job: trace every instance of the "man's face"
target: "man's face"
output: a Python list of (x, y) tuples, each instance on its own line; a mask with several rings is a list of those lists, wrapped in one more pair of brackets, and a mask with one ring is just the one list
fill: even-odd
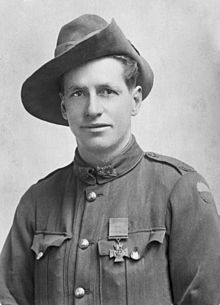
[(64, 75), (64, 94), (62, 98), (61, 106), (63, 117), (67, 120), (72, 131), (75, 136), (78, 145), (79, 151), (85, 151), (97, 154), (102, 153), (107, 150), (113, 152), (122, 150), (129, 140), (131, 132), (131, 116), (137, 114), (141, 101), (141, 88), (137, 87), (133, 89), (128, 89), (124, 79), (124, 67), (120, 61), (107, 57), (86, 63), (78, 68), (70, 71)]

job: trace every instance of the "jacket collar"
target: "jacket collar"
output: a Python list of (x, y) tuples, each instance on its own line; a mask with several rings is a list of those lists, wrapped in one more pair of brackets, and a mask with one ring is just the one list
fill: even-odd
[(74, 161), (73, 166), (74, 164), (74, 171), (76, 175), (79, 179), (87, 184), (91, 185), (98, 184), (103, 184), (124, 175), (131, 170), (140, 162), (144, 155), (144, 153), (140, 147), (137, 143), (134, 136), (132, 134), (132, 139), (124, 151), (111, 161), (113, 162), (100, 166), (92, 167), (88, 164), (81, 158), (79, 154), (78, 149), (76, 149)]

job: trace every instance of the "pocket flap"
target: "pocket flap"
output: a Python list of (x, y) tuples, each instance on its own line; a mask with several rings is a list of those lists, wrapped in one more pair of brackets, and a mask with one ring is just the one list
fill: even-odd
[(155, 241), (156, 242), (163, 243), (163, 241), (165, 234), (166, 231), (164, 230), (158, 230), (156, 231), (152, 231), (150, 232), (150, 236), (148, 242), (148, 244)]
[[(141, 259), (148, 245), (152, 243), (152, 242), (156, 242), (162, 244), (163, 242), (166, 231), (165, 229), (158, 229), (156, 230), (142, 231), (140, 232), (130, 233), (127, 240), (123, 240), (119, 241), (123, 244), (123, 249), (128, 249), (128, 251), (129, 257), (133, 251), (137, 251), (139, 254)], [(109, 255), (110, 251), (110, 250), (114, 250), (114, 246), (118, 243), (114, 240), (108, 240), (104, 239), (106, 240), (100, 240), (98, 243), (98, 247), (99, 255), (103, 256), (105, 255)]]
[(32, 243), (31, 250), (33, 250), (35, 252), (37, 259), (41, 258), (49, 247), (60, 247), (65, 240), (73, 238), (72, 237), (72, 235), (67, 233), (59, 232), (36, 232), (34, 235), (33, 241)]

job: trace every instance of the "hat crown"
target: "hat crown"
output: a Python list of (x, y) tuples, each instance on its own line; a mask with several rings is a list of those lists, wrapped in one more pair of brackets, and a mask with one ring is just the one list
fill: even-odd
[(62, 27), (58, 36), (57, 42), (57, 46), (61, 45), (68, 42), (76, 42), (81, 40), (91, 33), (100, 30), (108, 25), (108, 24), (104, 19), (97, 15), (86, 14), (79, 17), (68, 23)]

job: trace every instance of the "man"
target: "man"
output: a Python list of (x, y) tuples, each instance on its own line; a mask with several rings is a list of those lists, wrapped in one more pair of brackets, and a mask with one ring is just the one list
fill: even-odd
[(127, 304), (150, 305), (216, 305), (220, 303), (220, 228), (215, 206), (208, 186), (204, 179), (190, 167), (177, 160), (152, 153), (144, 153), (131, 134), (131, 117), (138, 114), (142, 99), (146, 98), (152, 88), (153, 76), (150, 66), (123, 34), (114, 20), (109, 24), (99, 16), (91, 15), (84, 15), (63, 26), (59, 35), (54, 59), (47, 63), (26, 80), (22, 89), (22, 100), (25, 107), (31, 114), (39, 118), (56, 124), (69, 125), (77, 140), (77, 147), (73, 163), (52, 173), (31, 187), (22, 198), (17, 209), (12, 228), (7, 239), (1, 255), (0, 297), (2, 304), (36, 305), (85, 304), (123, 305)]

